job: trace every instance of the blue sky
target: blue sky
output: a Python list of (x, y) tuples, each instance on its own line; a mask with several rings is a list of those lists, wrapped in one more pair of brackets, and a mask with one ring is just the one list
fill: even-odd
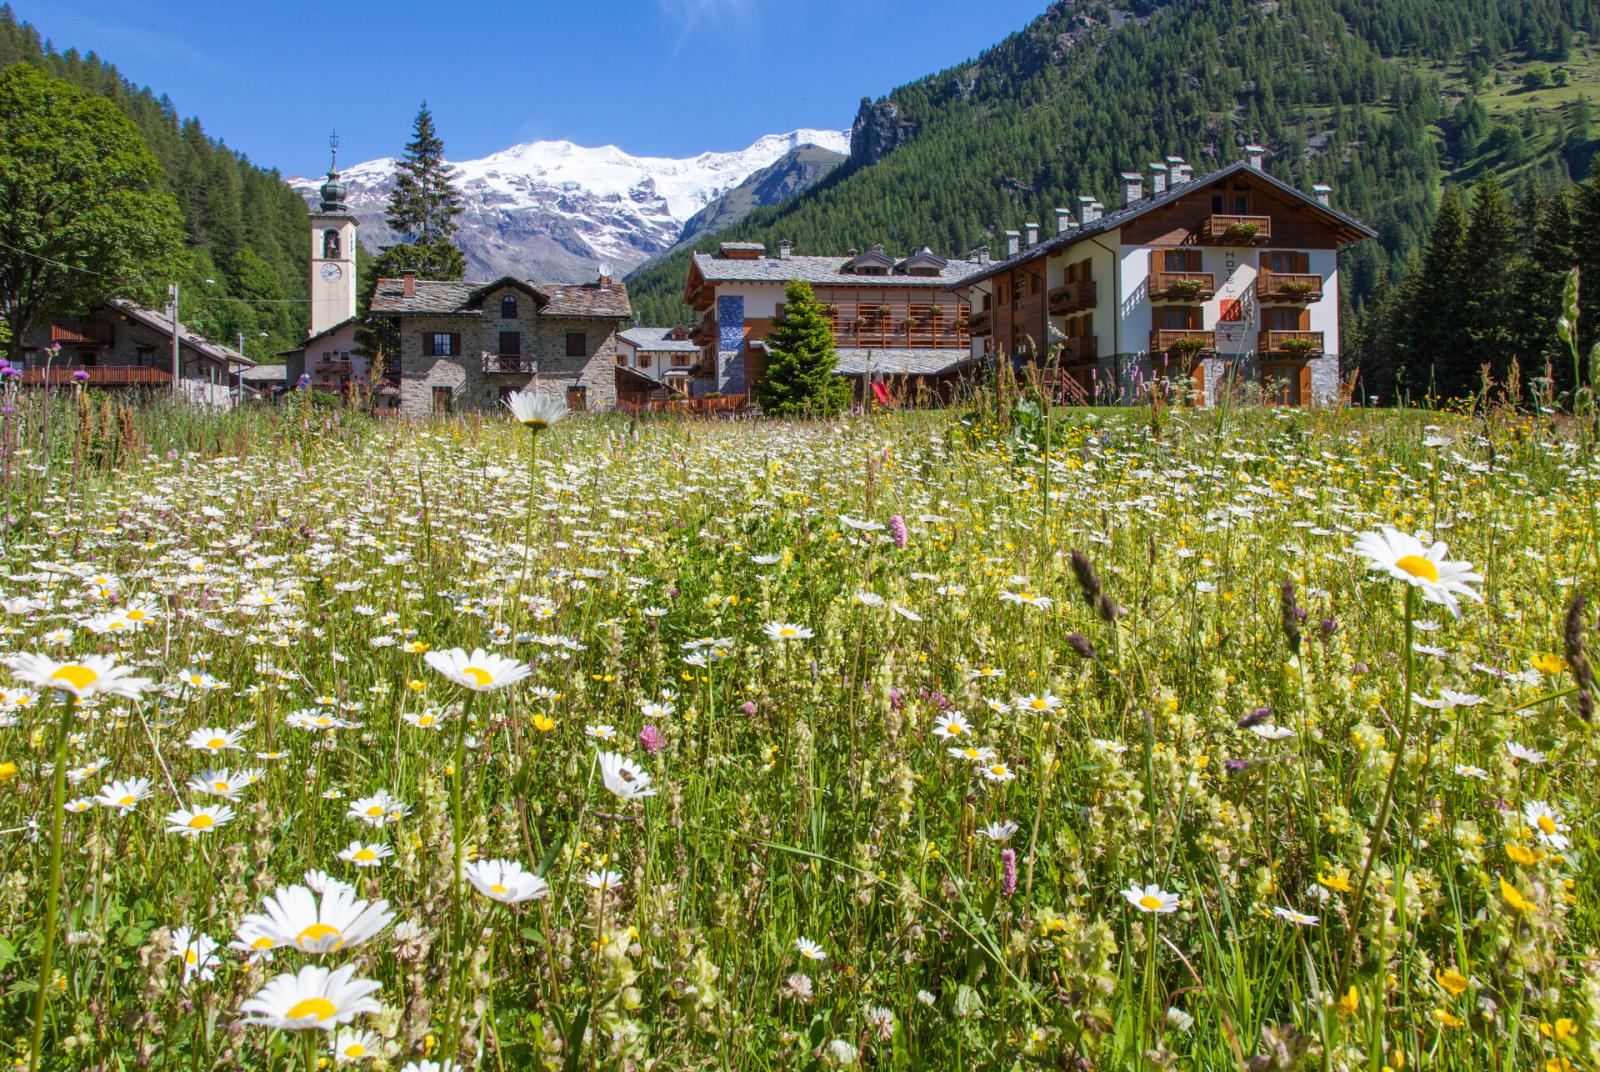
[(337, 127), (347, 163), (397, 153), (420, 100), (429, 100), (452, 158), (471, 159), (523, 141), (564, 138), (586, 145), (613, 144), (639, 155), (681, 155), (743, 147), (761, 135), (803, 127), (845, 128), (863, 95), (878, 97), (894, 87), (970, 57), (1023, 26), (1044, 9), (1046, 0), (537, 0), (492, 2), (325, 0), (12, 0), (14, 10), (58, 47), (99, 52), (133, 81), (170, 95), (182, 116), (198, 115), (207, 131), (265, 165), (304, 175), (326, 168), (326, 134)]

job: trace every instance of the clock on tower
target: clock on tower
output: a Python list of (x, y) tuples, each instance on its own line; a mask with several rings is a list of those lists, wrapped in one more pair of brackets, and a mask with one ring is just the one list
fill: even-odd
[(311, 214), (311, 287), (310, 333), (316, 335), (356, 316), (356, 251), (358, 222), (345, 205), (346, 186), (340, 181), (336, 158), (338, 140), (336, 133), (330, 140), (334, 158), (326, 179), (320, 190), (321, 199), (319, 209)]

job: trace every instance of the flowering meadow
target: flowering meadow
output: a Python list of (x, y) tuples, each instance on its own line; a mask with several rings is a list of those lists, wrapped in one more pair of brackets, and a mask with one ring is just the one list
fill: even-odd
[(158, 443), (133, 414), (6, 435), (0, 705), (0, 1047), (18, 1068), (75, 1069), (1026, 1069), (1596, 1069), (1600, 1064), (1593, 646), (1600, 464), (1585, 431), (1515, 418), (1307, 411), (1011, 414), (979, 408), (801, 424), (574, 417), (523, 404), (514, 415), (416, 426), (289, 410), (193, 419), (182, 442)]

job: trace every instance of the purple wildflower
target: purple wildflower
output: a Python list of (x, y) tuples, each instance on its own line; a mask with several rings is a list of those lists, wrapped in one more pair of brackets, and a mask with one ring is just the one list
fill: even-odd
[(747, 700), (741, 706), (741, 711), (748, 717), (753, 717), (757, 712), (757, 706), (753, 701)]
[(1003, 870), (1002, 891), (1002, 896), (1009, 899), (1014, 893), (1017, 885), (1017, 875), (1016, 854), (1013, 849), (1007, 848), (1002, 851), (1001, 856)]
[(659, 753), (665, 745), (665, 739), (658, 729), (652, 725), (647, 725), (640, 731), (638, 739), (640, 744), (649, 755), (653, 756)]
[(889, 532), (897, 549), (904, 549), (908, 542), (908, 533), (906, 525), (901, 515), (896, 514), (890, 518), (888, 524)]

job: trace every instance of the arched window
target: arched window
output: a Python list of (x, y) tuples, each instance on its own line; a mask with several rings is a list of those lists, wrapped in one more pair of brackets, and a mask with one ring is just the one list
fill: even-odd
[(323, 239), (323, 259), (339, 259), (341, 255), (340, 248), (340, 239), (338, 231), (334, 229), (329, 229), (324, 232)]
[(501, 318), (509, 320), (518, 318), (518, 305), (516, 296), (508, 294), (502, 297), (501, 304)]

